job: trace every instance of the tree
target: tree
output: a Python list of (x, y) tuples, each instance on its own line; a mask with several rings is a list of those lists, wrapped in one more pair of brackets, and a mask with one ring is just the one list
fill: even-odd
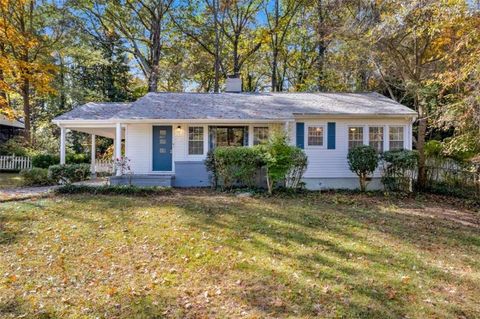
[(347, 157), (350, 170), (359, 176), (360, 190), (365, 193), (368, 182), (367, 180), (368, 176), (372, 174), (378, 166), (379, 158), (376, 150), (372, 147), (368, 145), (362, 145), (354, 148), (349, 151)]
[[(435, 89), (431, 87), (429, 82), (443, 65), (442, 59), (447, 55), (449, 45), (443, 41), (451, 42), (456, 40), (453, 36), (445, 37), (445, 33), (457, 23), (459, 10), (465, 7), (465, 2), (461, 0), (453, 1), (419, 1), (388, 1), (379, 9), (380, 21), (368, 33), (369, 38), (375, 47), (375, 59), (380, 63), (379, 73), (389, 75), (397, 85), (397, 90), (404, 96), (396, 99), (401, 102), (407, 97), (411, 99), (412, 106), (418, 113), (418, 128), (416, 146), (419, 153), (418, 178), (418, 187), (423, 188), (426, 182), (426, 172), (424, 148), (428, 123), (435, 102), (431, 103), (431, 100), (435, 94)], [(384, 83), (393, 91), (390, 82), (384, 78)]]
[[(283, 1), (279, 0), (274, 0), (273, 4), (267, 1), (265, 9), (265, 14), (266, 14), (270, 40), (269, 44), (271, 52), (271, 90), (275, 92), (283, 90), (283, 81), (278, 81), (283, 77), (279, 74), (279, 56), (284, 49), (284, 44), (288, 34), (292, 31), (291, 26), (293, 19), (301, 6), (304, 6), (303, 1), (297, 1), (287, 0)], [(273, 12), (270, 12), (270, 8), (273, 8)]]
[(130, 45), (125, 51), (131, 53), (135, 58), (142, 72), (147, 80), (149, 92), (157, 92), (160, 74), (159, 64), (165, 44), (165, 39), (169, 31), (169, 13), (174, 3), (174, 0), (127, 0), (124, 2), (116, 1), (90, 0), (85, 2), (79, 2), (79, 6), (86, 13), (96, 18), (101, 25), (106, 26), (110, 25), (114, 27), (116, 32), (124, 38)]
[(31, 142), (31, 131), (32, 99), (35, 94), (42, 96), (53, 92), (51, 85), (55, 69), (52, 63), (50, 54), (55, 44), (60, 40), (63, 35), (65, 25), (62, 19), (61, 13), (54, 3), (40, 3), (35, 0), (2, 0), (0, 4), (0, 41), (2, 45), (0, 51), (2, 68), (1, 81), (2, 100), (5, 108), (5, 99), (7, 91), (13, 91), (21, 95), (23, 103), (23, 116), (25, 125), (24, 136), (27, 143)]

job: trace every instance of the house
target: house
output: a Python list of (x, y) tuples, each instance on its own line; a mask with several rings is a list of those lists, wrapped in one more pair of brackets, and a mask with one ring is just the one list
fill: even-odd
[(0, 115), (0, 143), (3, 143), (12, 138), (21, 135), (23, 132), (25, 127), (23, 123), (18, 121), (14, 119), (9, 119), (6, 117)]
[[(358, 178), (348, 169), (347, 154), (350, 148), (362, 144), (373, 145), (379, 152), (395, 149), (412, 149), (412, 124), (416, 116), (414, 111), (378, 93), (221, 93), (217, 94), (201, 93), (149, 93), (133, 103), (88, 103), (58, 117), (53, 120), (61, 129), (61, 162), (65, 164), (65, 138), (67, 129), (92, 134), (93, 148), (96, 135), (115, 139), (115, 157), (121, 158), (122, 139), (124, 142), (124, 154), (130, 161), (132, 183), (139, 185), (165, 185), (177, 187), (204, 187), (209, 185), (209, 177), (204, 164), (208, 150), (218, 146), (251, 146), (265, 141), (273, 130), (279, 129), (287, 131), (292, 143), (305, 150), (309, 162), (304, 181), (308, 189), (333, 188), (358, 188)], [(378, 171), (369, 187), (381, 188)], [(111, 184), (123, 183), (125, 179), (113, 176)]]

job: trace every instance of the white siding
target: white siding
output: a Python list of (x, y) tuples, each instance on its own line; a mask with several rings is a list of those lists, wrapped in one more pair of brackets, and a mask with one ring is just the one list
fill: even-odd
[[(384, 149), (388, 150), (388, 125), (400, 126), (404, 126), (404, 141), (406, 149), (411, 149), (411, 136), (409, 136), (411, 121), (404, 119), (333, 119), (306, 120), (298, 120), (296, 121), (305, 123), (305, 151), (308, 157), (308, 167), (304, 177), (309, 178), (341, 178), (356, 177), (356, 175), (349, 170), (347, 159), (348, 149), (348, 126), (360, 126), (364, 127), (364, 143), (368, 143), (368, 126), (384, 126)], [(323, 147), (309, 147), (307, 141), (308, 136), (307, 131), (309, 125), (324, 125), (326, 128), (328, 122), (336, 122), (336, 149), (327, 149), (327, 144)], [(377, 169), (375, 176), (379, 177), (380, 175)], [(326, 130), (324, 134), (328, 134)]]
[(126, 136), (125, 140), (126, 142), (125, 146), (126, 157), (130, 159), (130, 166), (134, 174), (149, 174), (152, 170), (152, 163), (151, 159), (152, 149), (152, 124), (128, 124), (126, 128)]
[[(305, 151), (309, 159), (309, 164), (305, 178), (340, 178), (357, 177), (349, 170), (346, 157), (348, 152), (348, 126), (384, 126), (385, 137), (388, 137), (388, 125), (404, 126), (405, 144), (406, 148), (411, 149), (411, 121), (406, 119), (331, 119), (305, 120), (296, 120), (305, 123), (305, 130), (311, 125), (325, 125), (329, 122), (336, 122), (336, 149), (332, 150), (327, 149), (327, 144), (323, 148), (317, 147), (309, 147), (305, 141)], [(180, 161), (200, 161), (204, 160), (208, 151), (208, 124), (182, 124), (172, 123), (173, 143), (173, 162)], [(152, 128), (153, 124), (128, 124), (126, 131), (126, 155), (131, 161), (131, 167), (134, 174), (152, 174)], [(204, 155), (188, 155), (188, 125), (204, 127)], [(249, 145), (253, 144), (253, 126), (269, 126), (272, 130), (284, 127), (285, 122), (278, 124), (251, 124), (249, 130)], [(289, 122), (288, 131), (293, 143), (295, 143), (296, 127), (295, 122)], [(385, 150), (388, 150), (388, 139), (384, 138)], [(368, 134), (368, 129), (364, 128), (364, 134)], [(218, 126), (223, 124), (213, 124)], [(328, 134), (326, 130), (323, 134)], [(365, 138), (365, 143), (369, 140)], [(307, 133), (304, 138), (307, 139)]]

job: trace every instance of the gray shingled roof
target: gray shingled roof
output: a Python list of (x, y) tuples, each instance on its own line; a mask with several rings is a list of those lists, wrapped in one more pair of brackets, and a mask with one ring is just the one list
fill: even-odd
[(132, 103), (103, 103), (91, 102), (78, 107), (77, 107), (72, 110), (57, 117), (53, 120), (107, 120), (115, 118), (115, 116), (121, 112), (126, 110), (131, 107)]
[[(149, 93), (135, 102), (130, 107), (126, 104), (89, 103), (57, 118), (56, 120), (69, 119), (195, 119), (261, 120), (291, 119), (299, 115), (400, 115), (414, 116), (416, 112), (382, 95), (375, 93), (263, 93), (259, 94), (243, 93), (225, 93), (217, 94), (195, 93)], [(118, 110), (115, 115), (113, 110)]]

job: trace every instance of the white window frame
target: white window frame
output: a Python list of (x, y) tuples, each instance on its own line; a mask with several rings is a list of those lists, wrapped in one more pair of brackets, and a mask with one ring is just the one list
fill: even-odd
[[(369, 125), (368, 127), (367, 125), (368, 137), (368, 144), (366, 144), (371, 146), (372, 139), (371, 141), (370, 136), (370, 129), (373, 128), (380, 128), (382, 131), (382, 135), (381, 133), (382, 138), (381, 143), (381, 151), (375, 148), (377, 152), (381, 153), (385, 151), (385, 127), (382, 125)], [(374, 141), (377, 142), (381, 142), (379, 141)]]
[[(362, 128), (362, 141), (361, 139), (362, 145), (368, 145), (369, 143), (369, 131), (368, 126), (358, 124), (358, 125), (351, 124), (353, 125), (347, 125), (347, 151), (350, 151), (350, 138), (349, 140), (350, 133), (350, 129), (353, 128)], [(367, 135), (366, 133), (367, 131)]]
[[(322, 149), (326, 149), (326, 145), (327, 139), (326, 141), (327, 133), (327, 128), (325, 124), (307, 124), (305, 125), (304, 134), (304, 147), (307, 148)], [(309, 136), (308, 132), (310, 127), (315, 128), (319, 128), (319, 127), (323, 129), (323, 138), (322, 145), (309, 145)]]
[(251, 146), (259, 145), (263, 143), (261, 143), (255, 144), (255, 129), (261, 128), (262, 129), (267, 129), (267, 139), (265, 140), (268, 140), (268, 136), (270, 133), (271, 128), (267, 125), (256, 125), (252, 127), (252, 142)]
[[(206, 145), (206, 141), (208, 138), (206, 130), (207, 130), (205, 126), (203, 125), (195, 125), (191, 124), (193, 125), (188, 125), (186, 128), (185, 134), (186, 146), (186, 154), (187, 156), (192, 158), (205, 156), (208, 145)], [(203, 130), (203, 135), (202, 133), (203, 139), (203, 153), (201, 154), (190, 154), (189, 143), (190, 142), (189, 135), (190, 128), (196, 128), (200, 126)]]
[[(403, 131), (402, 134), (403, 147), (401, 149), (407, 150), (406, 143), (406, 130), (407, 132), (405, 125), (390, 125), (388, 128), (388, 150), (392, 150), (390, 146), (390, 145), (392, 141), (390, 138), (390, 130), (393, 128), (402, 128)], [(393, 140), (393, 142), (399, 142), (399, 140)]]

